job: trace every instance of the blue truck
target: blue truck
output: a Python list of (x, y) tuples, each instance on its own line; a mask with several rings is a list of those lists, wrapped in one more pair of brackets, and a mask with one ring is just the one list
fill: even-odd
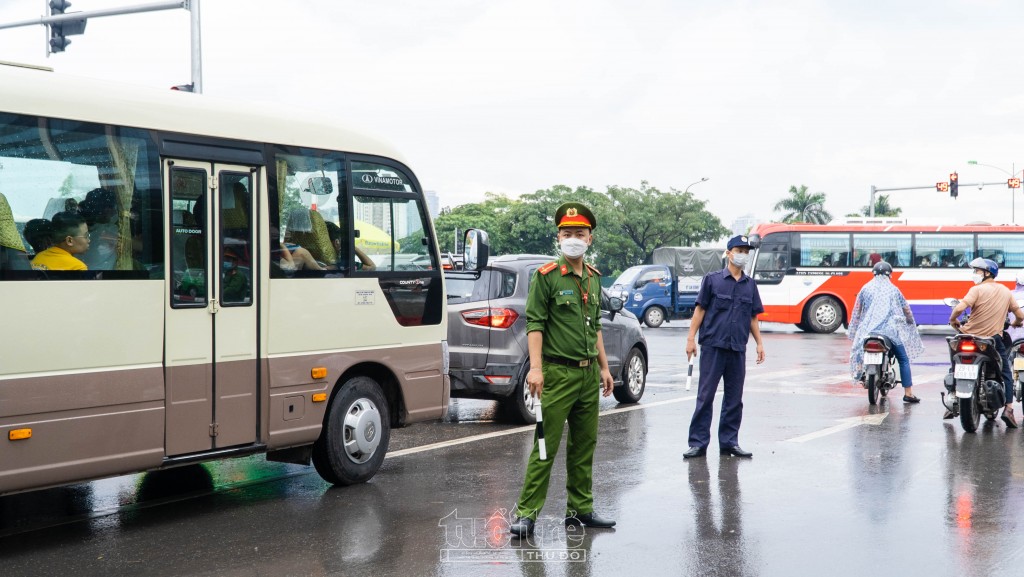
[(662, 247), (654, 250), (650, 263), (631, 267), (620, 274), (611, 287), (609, 293), (623, 300), (625, 308), (650, 327), (655, 328), (670, 320), (690, 318), (693, 314), (701, 281), (704, 275), (724, 267), (725, 248)]

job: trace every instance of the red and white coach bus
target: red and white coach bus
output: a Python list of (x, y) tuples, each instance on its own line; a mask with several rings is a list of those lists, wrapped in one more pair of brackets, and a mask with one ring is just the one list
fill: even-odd
[(795, 324), (807, 332), (830, 333), (847, 323), (860, 288), (872, 278), (872, 265), (883, 260), (893, 266), (892, 280), (908, 300), (918, 324), (946, 324), (951, 310), (941, 302), (944, 297), (961, 298), (972, 285), (968, 263), (975, 257), (992, 258), (1000, 267), (998, 279), (1012, 289), (1016, 273), (1024, 266), (1024, 227), (1003, 225), (925, 226), (863, 224), (815, 225), (770, 223), (758, 225), (749, 233), (761, 238), (749, 273), (756, 280), (765, 311), (760, 320)]

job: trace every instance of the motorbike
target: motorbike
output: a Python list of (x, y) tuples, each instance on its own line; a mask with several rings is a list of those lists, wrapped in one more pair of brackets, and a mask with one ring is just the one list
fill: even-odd
[[(869, 404), (876, 405), (879, 396), (886, 397), (889, 390), (895, 387), (898, 382), (896, 368), (896, 359), (892, 353), (893, 345), (891, 339), (883, 335), (870, 333), (863, 343), (863, 355), (864, 385), (868, 392)], [(1024, 353), (1022, 353), (1022, 361), (1024, 361)]]
[[(972, 335), (957, 331), (957, 335), (945, 337), (950, 349), (951, 368), (944, 380), (945, 392), (941, 394), (943, 404), (954, 416), (958, 416), (964, 431), (971, 433), (977, 431), (982, 414), (989, 420), (994, 420), (998, 411), (1005, 405), (1005, 394), (1001, 375), (1002, 360), (995, 343), (995, 338)], [(960, 301), (956, 299), (948, 298), (943, 300), (948, 307), (955, 308)]]

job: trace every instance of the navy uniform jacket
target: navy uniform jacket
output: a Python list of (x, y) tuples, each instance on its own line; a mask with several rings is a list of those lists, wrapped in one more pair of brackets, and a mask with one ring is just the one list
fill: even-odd
[(704, 309), (705, 315), (698, 333), (699, 344), (741, 352), (745, 352), (750, 333), (751, 319), (764, 311), (756, 284), (752, 278), (743, 273), (739, 281), (734, 280), (727, 266), (725, 269), (707, 274), (703, 279), (697, 298), (697, 304)]

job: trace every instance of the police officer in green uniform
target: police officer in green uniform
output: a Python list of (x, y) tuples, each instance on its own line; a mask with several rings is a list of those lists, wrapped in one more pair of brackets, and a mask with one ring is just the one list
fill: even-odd
[(569, 427), (566, 458), (568, 499), (565, 524), (607, 528), (615, 525), (614, 521), (599, 517), (593, 510), (592, 479), (593, 460), (598, 428), (599, 391), (606, 397), (612, 392), (613, 380), (609, 370), (601, 333), (600, 316), (600, 272), (584, 263), (583, 257), (592, 240), (592, 230), (597, 223), (593, 213), (581, 203), (571, 202), (559, 206), (555, 215), (558, 231), (557, 237), (562, 254), (560, 258), (539, 268), (531, 281), (526, 309), (530, 368), (526, 380), (531, 393), (542, 400), (547, 458), (541, 462), (536, 439), (528, 464), (523, 487), (516, 509), (516, 517), (510, 527), (511, 533), (523, 537), (533, 533), (535, 521), (546, 499), (552, 464), (566, 423)]

